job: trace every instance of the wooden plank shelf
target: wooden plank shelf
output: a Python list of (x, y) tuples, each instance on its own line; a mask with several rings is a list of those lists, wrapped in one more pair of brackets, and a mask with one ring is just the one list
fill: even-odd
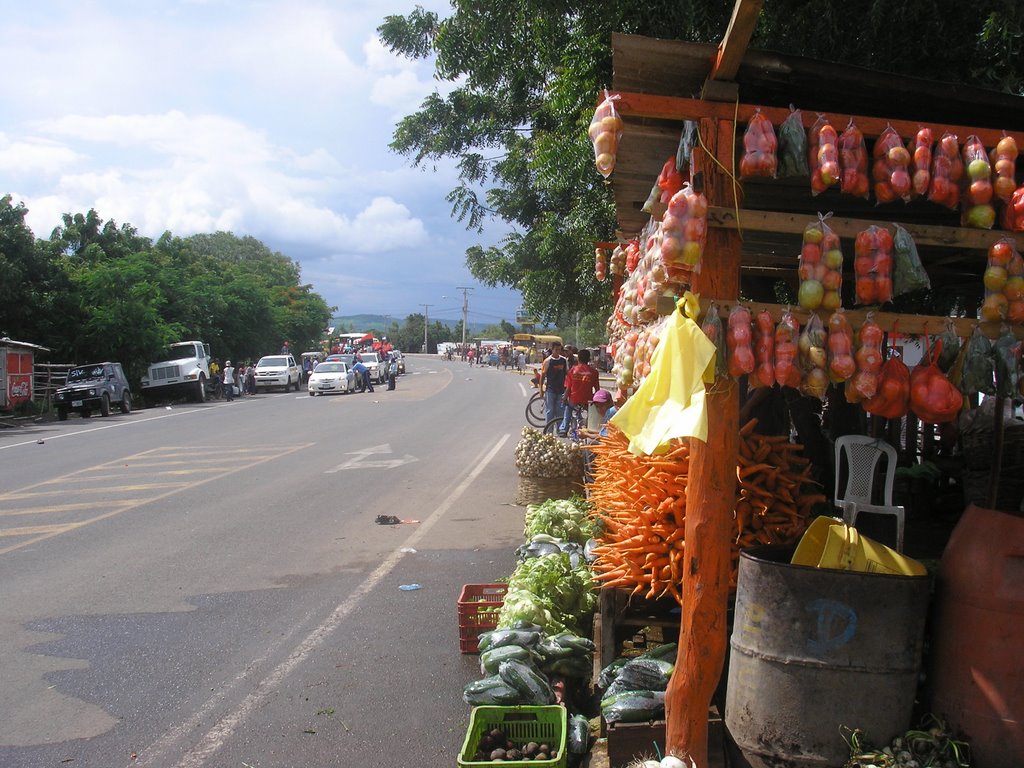
[[(873, 319), (883, 331), (890, 333), (894, 331), (908, 336), (937, 335), (945, 329), (947, 321), (952, 324), (958, 336), (966, 340), (977, 326), (987, 338), (996, 339), (1008, 329), (1020, 339), (1024, 339), (1024, 328), (1019, 324), (984, 322), (970, 318), (952, 318), (914, 314), (901, 314), (872, 309), (844, 309), (844, 313), (853, 328), (857, 329), (864, 323), (869, 313), (873, 313)], [(776, 324), (785, 312), (789, 311), (802, 327), (809, 321), (812, 312), (793, 305), (783, 305), (763, 302), (715, 300), (719, 315), (724, 321), (733, 307), (740, 303), (755, 312), (767, 310)], [(659, 298), (658, 311), (659, 315), (669, 315), (675, 310), (675, 303), (672, 297)], [(708, 309), (712, 301), (703, 297), (700, 301), (702, 317)], [(831, 311), (817, 311), (826, 329)]]
[[(677, 122), (707, 118), (735, 121), (745, 125), (758, 110), (777, 127), (790, 115), (790, 110), (785, 108), (728, 102), (721, 102), (632, 92), (616, 91), (620, 97), (615, 107), (623, 118), (633, 117), (666, 120)], [(956, 134), (962, 143), (969, 135), (976, 135), (988, 149), (994, 147), (1004, 135), (1012, 136), (1019, 146), (1024, 146), (1024, 132), (954, 124), (879, 118), (874, 116), (819, 112), (812, 107), (801, 105), (802, 123), (809, 129), (823, 113), (837, 131), (842, 131), (852, 119), (867, 138), (879, 136), (890, 125), (904, 138), (913, 137), (921, 127), (931, 127), (936, 141), (946, 132)]]

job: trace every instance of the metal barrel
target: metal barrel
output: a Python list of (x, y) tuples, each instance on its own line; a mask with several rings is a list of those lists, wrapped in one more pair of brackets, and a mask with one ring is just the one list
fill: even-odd
[(1024, 657), (1019, 650), (1024, 633), (1024, 515), (969, 506), (959, 521), (943, 553), (936, 583), (936, 616), (933, 625), (930, 664), (931, 711), (944, 720), (950, 730), (970, 741), (972, 763), (985, 768), (1017, 768), (1024, 763)]
[(790, 565), (793, 548), (763, 547), (741, 553), (726, 697), (725, 724), (739, 757), (754, 768), (830, 767), (842, 765), (850, 756), (843, 729), (860, 729), (873, 744), (883, 744), (909, 729), (921, 662), (924, 629), (931, 585), (929, 576), (899, 576), (835, 570)]

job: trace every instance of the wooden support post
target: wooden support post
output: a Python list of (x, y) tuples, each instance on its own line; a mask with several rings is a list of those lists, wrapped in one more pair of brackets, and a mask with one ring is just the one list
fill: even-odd
[[(689, 754), (699, 768), (708, 766), (708, 710), (724, 666), (727, 640), (726, 628), (731, 559), (731, 534), (736, 495), (736, 472), (738, 448), (738, 384), (727, 378), (719, 378), (709, 390), (707, 401), (709, 442), (692, 440), (685, 531), (685, 567), (682, 584), (683, 604), (679, 640), (679, 662), (668, 686), (666, 698), (666, 750)], [(740, 238), (734, 230), (710, 229), (701, 272), (694, 277), (693, 289), (703, 297), (737, 299), (739, 294)], [(693, 170), (703, 171), (706, 194), (711, 205), (735, 206), (732, 180), (700, 149), (694, 151)], [(703, 119), (700, 127), (703, 144), (726, 168), (731, 170), (735, 137), (731, 120)]]

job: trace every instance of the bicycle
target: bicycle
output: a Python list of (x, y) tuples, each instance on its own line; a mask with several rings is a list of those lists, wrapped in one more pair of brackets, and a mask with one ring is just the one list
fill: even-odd
[(568, 428), (563, 434), (562, 429), (563, 417), (553, 418), (544, 425), (544, 434), (555, 435), (569, 440), (576, 443), (581, 443), (586, 440), (581, 433), (586, 427), (588, 420), (588, 403), (577, 405), (565, 405), (570, 411)]
[(535, 392), (531, 397), (526, 406), (526, 419), (529, 424), (539, 429), (546, 427), (545, 415), (546, 417), (544, 398), (539, 392)]
[(530, 398), (526, 407), (526, 420), (532, 426), (539, 429), (545, 428), (546, 424), (546, 410), (544, 397), (540, 390), (540, 373), (535, 369), (531, 384), (536, 390)]

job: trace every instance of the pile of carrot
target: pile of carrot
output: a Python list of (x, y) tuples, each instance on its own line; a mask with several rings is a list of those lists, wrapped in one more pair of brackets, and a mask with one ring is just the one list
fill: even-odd
[[(614, 427), (593, 449), (596, 455), (594, 475), (588, 488), (591, 503), (604, 528), (592, 566), (595, 578), (604, 586), (629, 589), (631, 593), (651, 600), (669, 596), (681, 603), (686, 495), (690, 453), (688, 439), (673, 441), (667, 453), (654, 456), (637, 456), (628, 451), (628, 439)], [(786, 438), (754, 434), (755, 419), (741, 429), (737, 472), (736, 535), (733, 540), (733, 584), (740, 549), (761, 544), (795, 542), (806, 528), (814, 505), (825, 499), (822, 494), (803, 494), (802, 487), (813, 482), (809, 476), (810, 461), (801, 455), (802, 446), (790, 444)]]
[(655, 456), (637, 456), (628, 451), (629, 439), (611, 425), (605, 438), (592, 447), (596, 455), (593, 480), (589, 485), (589, 499), (605, 530), (593, 552), (597, 559), (592, 565), (595, 577), (605, 586), (627, 588), (650, 599), (670, 595), (681, 602), (679, 590), (682, 577), (684, 521), (686, 505), (686, 489), (689, 464), (689, 439), (674, 440), (667, 453)]

